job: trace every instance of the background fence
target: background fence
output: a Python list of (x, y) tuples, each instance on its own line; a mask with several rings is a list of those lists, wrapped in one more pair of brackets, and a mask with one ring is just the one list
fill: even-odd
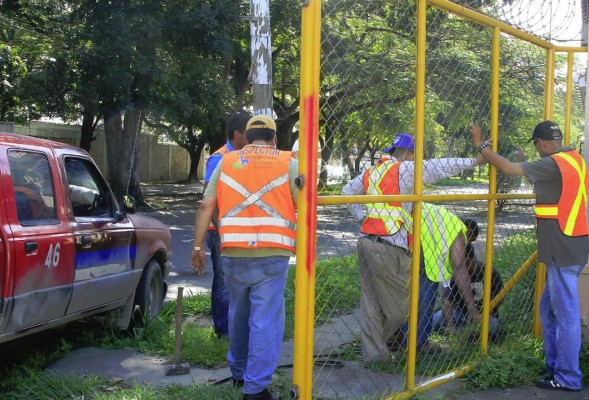
[[(574, 85), (581, 67), (575, 59), (575, 52), (587, 49), (560, 48), (491, 18), (493, 10), (479, 13), (444, 0), (420, 1), (339, 1), (307, 2), (303, 10), (303, 31), (301, 101), (301, 144), (310, 150), (300, 154), (302, 172), (313, 176), (315, 133), (325, 137), (324, 152), (342, 160), (352, 178), (383, 155), (382, 147), (390, 145), (395, 133), (416, 134), (416, 159), (477, 156), (469, 137), (469, 125), (475, 120), (493, 140), (499, 153), (515, 161), (538, 158), (534, 148), (526, 143), (536, 123), (553, 118), (565, 131), (565, 138), (577, 147), (584, 120), (579, 88)], [(531, 185), (524, 179), (503, 176), (487, 166), (423, 187), (418, 177), (414, 184), (416, 198), (410, 198), (420, 210), (422, 201), (440, 204), (459, 217), (477, 220), (481, 232), (473, 244), (478, 260), (498, 270), (505, 288), (498, 311), (500, 334), (489, 338), (472, 325), (434, 333), (429, 339), (443, 350), (434, 354), (419, 348), (394, 347), (389, 361), (363, 362), (360, 349), (361, 313), (359, 309), (360, 289), (356, 251), (359, 226), (344, 203), (368, 201), (343, 199), (339, 196), (324, 196), (317, 198), (316, 222), (312, 220), (315, 203), (299, 211), (299, 229), (304, 225), (310, 231), (299, 236), (297, 275), (297, 310), (295, 325), (295, 362), (294, 383), (301, 398), (341, 398), (377, 398), (395, 395), (399, 398), (461, 375), (490, 346), (533, 347), (534, 294), (543, 287), (543, 270), (536, 268), (534, 254), (536, 243)], [(417, 305), (418, 260), (413, 260), (411, 301)], [(488, 271), (484, 302), (489, 305), (491, 276)], [(314, 252), (304, 247), (317, 241), (317, 264), (313, 271)], [(413, 306), (410, 326), (415, 327), (417, 308)], [(303, 189), (302, 196), (312, 198), (314, 189)], [(305, 312), (314, 311), (313, 329)], [(314, 132), (314, 115), (319, 121), (318, 132)], [(315, 66), (320, 52), (320, 76)], [(316, 41), (320, 25), (321, 45)], [(443, 304), (439, 294), (437, 309)], [(410, 336), (409, 347), (416, 344)], [(341, 376), (348, 377), (342, 386)]]
[[(181, 181), (186, 179), (190, 166), (190, 159), (187, 151), (176, 144), (160, 143), (157, 136), (140, 134), (138, 137), (139, 155), (138, 170), (142, 182)], [(27, 126), (15, 126), (13, 130), (2, 130), (0, 125), (0, 131), (11, 132), (53, 140), (78, 146), (80, 138), (80, 126), (43, 122), (32, 122)], [(104, 132), (100, 130), (95, 133), (96, 139), (92, 141), (91, 155), (106, 177), (108, 173), (108, 161), (106, 155), (106, 145)], [(200, 180), (204, 175), (205, 155), (203, 151), (198, 176)]]

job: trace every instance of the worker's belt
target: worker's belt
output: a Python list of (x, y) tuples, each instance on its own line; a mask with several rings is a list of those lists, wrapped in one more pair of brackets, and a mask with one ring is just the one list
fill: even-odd
[(372, 241), (390, 246), (396, 247), (402, 250), (408, 255), (410, 255), (410, 252), (406, 249), (400, 246), (398, 246), (389, 241), (388, 241), (381, 236), (379, 235), (367, 235), (363, 237), (365, 238)]

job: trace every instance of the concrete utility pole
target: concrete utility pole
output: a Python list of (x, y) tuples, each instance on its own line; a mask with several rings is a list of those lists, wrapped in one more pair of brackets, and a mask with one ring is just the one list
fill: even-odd
[(251, 48), (251, 63), (250, 78), (252, 83), (252, 87), (254, 115), (266, 115), (273, 118), (273, 99), (272, 76), (272, 59), (271, 36), (270, 23), (269, 0), (250, 0), (250, 16)]

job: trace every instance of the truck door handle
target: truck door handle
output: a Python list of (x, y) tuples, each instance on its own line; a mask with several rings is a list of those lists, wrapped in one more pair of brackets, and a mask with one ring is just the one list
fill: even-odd
[(38, 248), (38, 243), (36, 242), (25, 242), (25, 252), (29, 253), (37, 250)]
[(86, 235), (81, 237), (81, 243), (83, 248), (87, 248), (91, 247), (92, 243), (92, 237)]

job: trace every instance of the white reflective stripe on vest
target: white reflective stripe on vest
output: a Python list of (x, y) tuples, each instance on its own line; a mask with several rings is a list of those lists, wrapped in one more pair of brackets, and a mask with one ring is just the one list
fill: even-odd
[[(429, 207), (425, 204), (423, 204), (422, 214), (422, 218), (428, 229), (427, 233), (431, 238), (434, 245), (434, 249), (423, 249), (424, 253), (427, 251), (434, 251), (436, 255), (435, 257), (438, 268), (437, 274), (439, 282), (446, 280), (445, 267), (447, 257), (449, 252), (448, 241), (446, 234), (445, 225), (443, 219), (440, 214), (435, 208)], [(432, 214), (435, 214), (435, 223), (432, 219)], [(437, 250), (441, 247), (441, 252)]]
[(257, 234), (253, 233), (248, 233), (234, 234), (230, 233), (221, 235), (221, 239), (222, 243), (232, 243), (241, 242), (254, 243), (263, 242), (280, 244), (285, 245), (291, 247), (295, 247), (295, 239), (289, 237), (284, 235), (276, 234), (269, 234), (261, 233)]
[(257, 192), (251, 193), (243, 186), (238, 182), (229, 176), (223, 173), (222, 172), (219, 179), (225, 184), (235, 190), (244, 197), (244, 201), (226, 212), (223, 218), (235, 216), (251, 205), (255, 205), (270, 215), (277, 218), (282, 218), (282, 216), (272, 207), (261, 199), (265, 194), (287, 182), (288, 182), (288, 174), (282, 175), (260, 188)]
[(281, 228), (287, 228), (292, 230), (296, 230), (296, 223), (287, 220), (282, 218), (266, 217), (223, 217), (219, 222), (219, 227), (236, 226), (261, 226), (259, 225), (273, 226)]
[(408, 213), (401, 207), (394, 207), (384, 204), (368, 203), (366, 215), (368, 218), (379, 219), (383, 222), (389, 234), (391, 235), (397, 232), (400, 228), (397, 221), (402, 221), (407, 231), (412, 231), (412, 220)]

